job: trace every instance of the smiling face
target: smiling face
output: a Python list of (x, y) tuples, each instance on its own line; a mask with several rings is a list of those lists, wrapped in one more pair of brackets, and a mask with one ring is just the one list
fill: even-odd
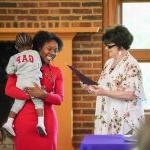
[(109, 58), (116, 58), (118, 55), (119, 49), (117, 45), (113, 43), (111, 43), (106, 45), (105, 46), (105, 50), (109, 51), (108, 52)]
[(49, 64), (50, 62), (53, 58), (54, 57), (57, 55), (58, 45), (56, 41), (55, 40), (51, 40), (51, 41), (46, 42), (43, 46), (39, 51), (39, 53), (41, 57), (43, 63), (45, 64)]

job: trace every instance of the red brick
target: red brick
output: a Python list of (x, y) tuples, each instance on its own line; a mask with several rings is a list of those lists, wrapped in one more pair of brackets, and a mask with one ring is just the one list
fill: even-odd
[(69, 27), (69, 23), (67, 22), (61, 22), (60, 25), (62, 27)]
[(53, 23), (49, 22), (48, 25), (48, 27), (53, 27)]
[(7, 28), (10, 28), (11, 27), (11, 23), (10, 22), (6, 22), (6, 24), (5, 24)]
[(84, 128), (94, 128), (94, 121), (92, 122), (84, 122), (83, 125)]
[(82, 19), (85, 20), (101, 20), (102, 19), (102, 15), (85, 15), (87, 16), (82, 16)]
[(2, 1), (1, 3), (0, 1), (0, 7), (5, 7), (7, 8), (10, 7), (8, 8), (12, 7), (16, 7), (17, 4), (12, 2), (6, 2)]
[(81, 3), (79, 2), (63, 2), (62, 1), (61, 6), (66, 7), (80, 7), (81, 5)]
[(40, 28), (38, 27), (40, 26), (38, 22), (36, 22), (35, 24), (34, 22), (34, 27), (36, 28)]
[(54, 25), (55, 28), (58, 28), (59, 26), (59, 22), (55, 22)]
[(75, 22), (71, 23), (71, 26), (74, 27), (91, 27), (92, 25), (92, 23), (90, 22)]
[(94, 7), (92, 6), (101, 7), (102, 6), (102, 0), (101, 1), (101, 2), (92, 2), (94, 1), (90, 2), (84, 2), (83, 1), (82, 6), (89, 7)]
[(73, 125), (73, 127), (81, 127), (82, 125), (82, 123), (78, 122), (74, 122)]
[(39, 19), (43, 21), (54, 20), (59, 20), (59, 16), (39, 16)]
[(77, 95), (84, 94), (88, 94), (87, 91), (81, 89), (73, 91), (73, 94), (79, 94)]
[(92, 12), (92, 10), (90, 9), (74, 9), (73, 8), (72, 13), (79, 14), (91, 14)]
[(49, 12), (49, 14), (59, 14), (59, 9), (50, 9)]
[(28, 10), (24, 9), (8, 9), (8, 14), (28, 14)]
[(75, 102), (73, 102), (74, 109), (75, 108), (91, 108), (91, 103), (85, 103), (81, 102), (83, 103), (79, 102), (81, 103)]
[[(91, 40), (91, 36), (85, 34), (83, 35), (75, 36), (74, 40), (77, 41), (90, 41)], [(77, 45), (78, 45), (78, 44), (77, 43)]]
[(100, 62), (96, 63), (93, 63), (93, 68), (100, 68), (102, 65), (102, 63)]
[(48, 14), (49, 12), (49, 10), (47, 9), (32, 9), (28, 12), (30, 12), (30, 14)]
[(93, 114), (91, 115), (95, 114), (95, 109), (83, 109), (83, 114)]
[(80, 142), (77, 142), (73, 141), (73, 147), (76, 149), (74, 150), (79, 150)]
[(59, 13), (62, 14), (70, 14), (71, 13), (71, 9), (59, 9)]
[(82, 113), (80, 109), (73, 109), (73, 114), (82, 114)]
[(89, 69), (91, 70), (84, 70), (86, 69), (82, 70), (82, 74), (83, 73), (87, 75), (88, 74), (98, 74), (99, 73), (99, 69), (91, 68)]
[(93, 13), (96, 14), (102, 14), (103, 12), (101, 8), (93, 8)]
[(74, 50), (73, 53), (75, 55), (88, 55), (92, 53), (91, 50)]
[(41, 22), (40, 25), (41, 28), (46, 28), (47, 26), (46, 22)]
[(59, 2), (39, 2), (39, 7), (58, 7), (59, 6)]
[(73, 83), (73, 87), (76, 88), (80, 88), (81, 87), (80, 83)]
[(19, 25), (21, 28), (25, 27), (26, 26), (25, 22), (20, 22)]
[(4, 15), (6, 16), (0, 16), (0, 20), (4, 20), (2, 21), (9, 20), (11, 21), (15, 20), (15, 16), (8, 16)]
[(91, 23), (93, 24), (93, 27), (98, 27), (102, 29), (102, 22), (100, 21), (95, 22)]
[(71, 20), (80, 20), (81, 16), (61, 16), (61, 20), (68, 20), (66, 21)]
[(74, 95), (73, 97), (73, 101), (80, 101), (81, 100), (81, 96)]
[(33, 3), (35, 2), (27, 2), (23, 3), (17, 3), (17, 7), (38, 7), (38, 3), (37, 2)]
[(101, 57), (102, 53), (102, 50), (100, 49), (98, 50), (93, 50), (92, 54), (100, 55)]
[(88, 43), (81, 43), (81, 46), (85, 48), (100, 48), (101, 45), (100, 42), (95, 43), (97, 42), (90, 42)]
[(96, 101), (94, 101), (92, 105), (92, 109), (93, 107), (95, 110), (96, 106)]
[(28, 28), (32, 28), (33, 26), (32, 22), (28, 22), (27, 25)]
[(7, 12), (7, 10), (5, 9), (0, 9), (0, 14), (6, 14)]
[(92, 133), (93, 129), (91, 128), (81, 128), (77, 129), (74, 129), (73, 132), (74, 134), (79, 135), (84, 134), (88, 134)]
[(92, 66), (92, 64), (88, 63), (80, 62), (76, 62), (78, 63), (74, 63), (74, 66), (78, 68), (91, 68)]
[(92, 96), (88, 95), (89, 96), (84, 96), (82, 97), (83, 101), (86, 101), (84, 102), (89, 101), (95, 101), (96, 100), (96, 96)]
[(17, 16), (17, 19), (20, 21), (22, 21), (25, 20), (23, 21), (27, 20), (32, 21), (36, 21), (37, 20), (37, 16)]
[(13, 22), (13, 27), (16, 28), (18, 27), (19, 23), (17, 22)]
[(73, 136), (73, 140), (77, 141), (81, 141), (83, 138), (83, 136), (79, 135), (81, 136), (77, 135), (75, 136)]
[(80, 48), (80, 44), (78, 44), (78, 43), (73, 41), (73, 45), (72, 43), (73, 47), (73, 51), (75, 48)]
[(73, 56), (73, 62), (76, 61), (80, 61), (81, 59), (81, 57), (75, 56)]
[(84, 116), (86, 115), (82, 116), (84, 115), (80, 116), (75, 116), (74, 114), (73, 119), (75, 121), (80, 121), (85, 122), (94, 120), (93, 119), (93, 117), (91, 116)]
[(85, 61), (100, 61), (101, 59), (101, 57), (99, 56), (83, 56), (82, 60)]
[(95, 41), (100, 41), (101, 43), (102, 39), (102, 35), (98, 34), (100, 35), (97, 34), (95, 34), (92, 36), (92, 40)]

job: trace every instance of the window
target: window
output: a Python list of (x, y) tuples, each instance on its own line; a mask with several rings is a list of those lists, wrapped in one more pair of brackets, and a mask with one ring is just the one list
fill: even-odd
[[(143, 81), (146, 98), (150, 104), (150, 78), (149, 79), (150, 71), (150, 12), (149, 14), (150, 6), (150, 2), (134, 2), (136, 1), (132, 2), (131, 1), (129, 2), (123, 2), (122, 5), (122, 24), (126, 26), (131, 32), (133, 34), (134, 38), (133, 44), (131, 46), (131, 52), (134, 57), (137, 58), (140, 63), (140, 66), (142, 71), (143, 77)], [(150, 105), (149, 104), (149, 107), (150, 109)]]
[(133, 2), (135, 3), (123, 3), (122, 10), (123, 10), (122, 17), (122, 24), (128, 27), (128, 28), (132, 33), (134, 36), (134, 40), (131, 48), (136, 49), (149, 49), (150, 47), (150, 12), (149, 14), (150, 6), (150, 2), (148, 3), (137, 3)]
[(147, 68), (150, 68), (150, 63), (139, 63), (142, 71), (143, 77), (143, 79), (144, 89), (147, 101), (148, 100), (150, 100), (150, 76), (149, 78), (150, 74), (150, 69)]

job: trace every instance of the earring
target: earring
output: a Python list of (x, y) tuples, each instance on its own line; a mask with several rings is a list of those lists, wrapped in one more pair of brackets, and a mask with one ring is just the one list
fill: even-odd
[(119, 54), (120, 57), (122, 54), (122, 52), (120, 50), (118, 54)]

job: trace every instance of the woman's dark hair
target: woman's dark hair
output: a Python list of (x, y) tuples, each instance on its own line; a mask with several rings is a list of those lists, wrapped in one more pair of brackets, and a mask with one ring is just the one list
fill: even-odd
[(39, 51), (40, 47), (41, 49), (45, 43), (53, 40), (57, 42), (58, 46), (58, 52), (60, 52), (63, 46), (63, 44), (62, 40), (53, 33), (45, 31), (40, 31), (36, 33), (33, 39), (33, 49)]
[(106, 31), (103, 36), (102, 38), (102, 42), (103, 41), (105, 45), (112, 43), (114, 43), (120, 48), (122, 47), (127, 50), (129, 49), (131, 44), (132, 44), (133, 40), (133, 36), (132, 35), (127, 28), (121, 25), (119, 25), (115, 27), (107, 30)]

